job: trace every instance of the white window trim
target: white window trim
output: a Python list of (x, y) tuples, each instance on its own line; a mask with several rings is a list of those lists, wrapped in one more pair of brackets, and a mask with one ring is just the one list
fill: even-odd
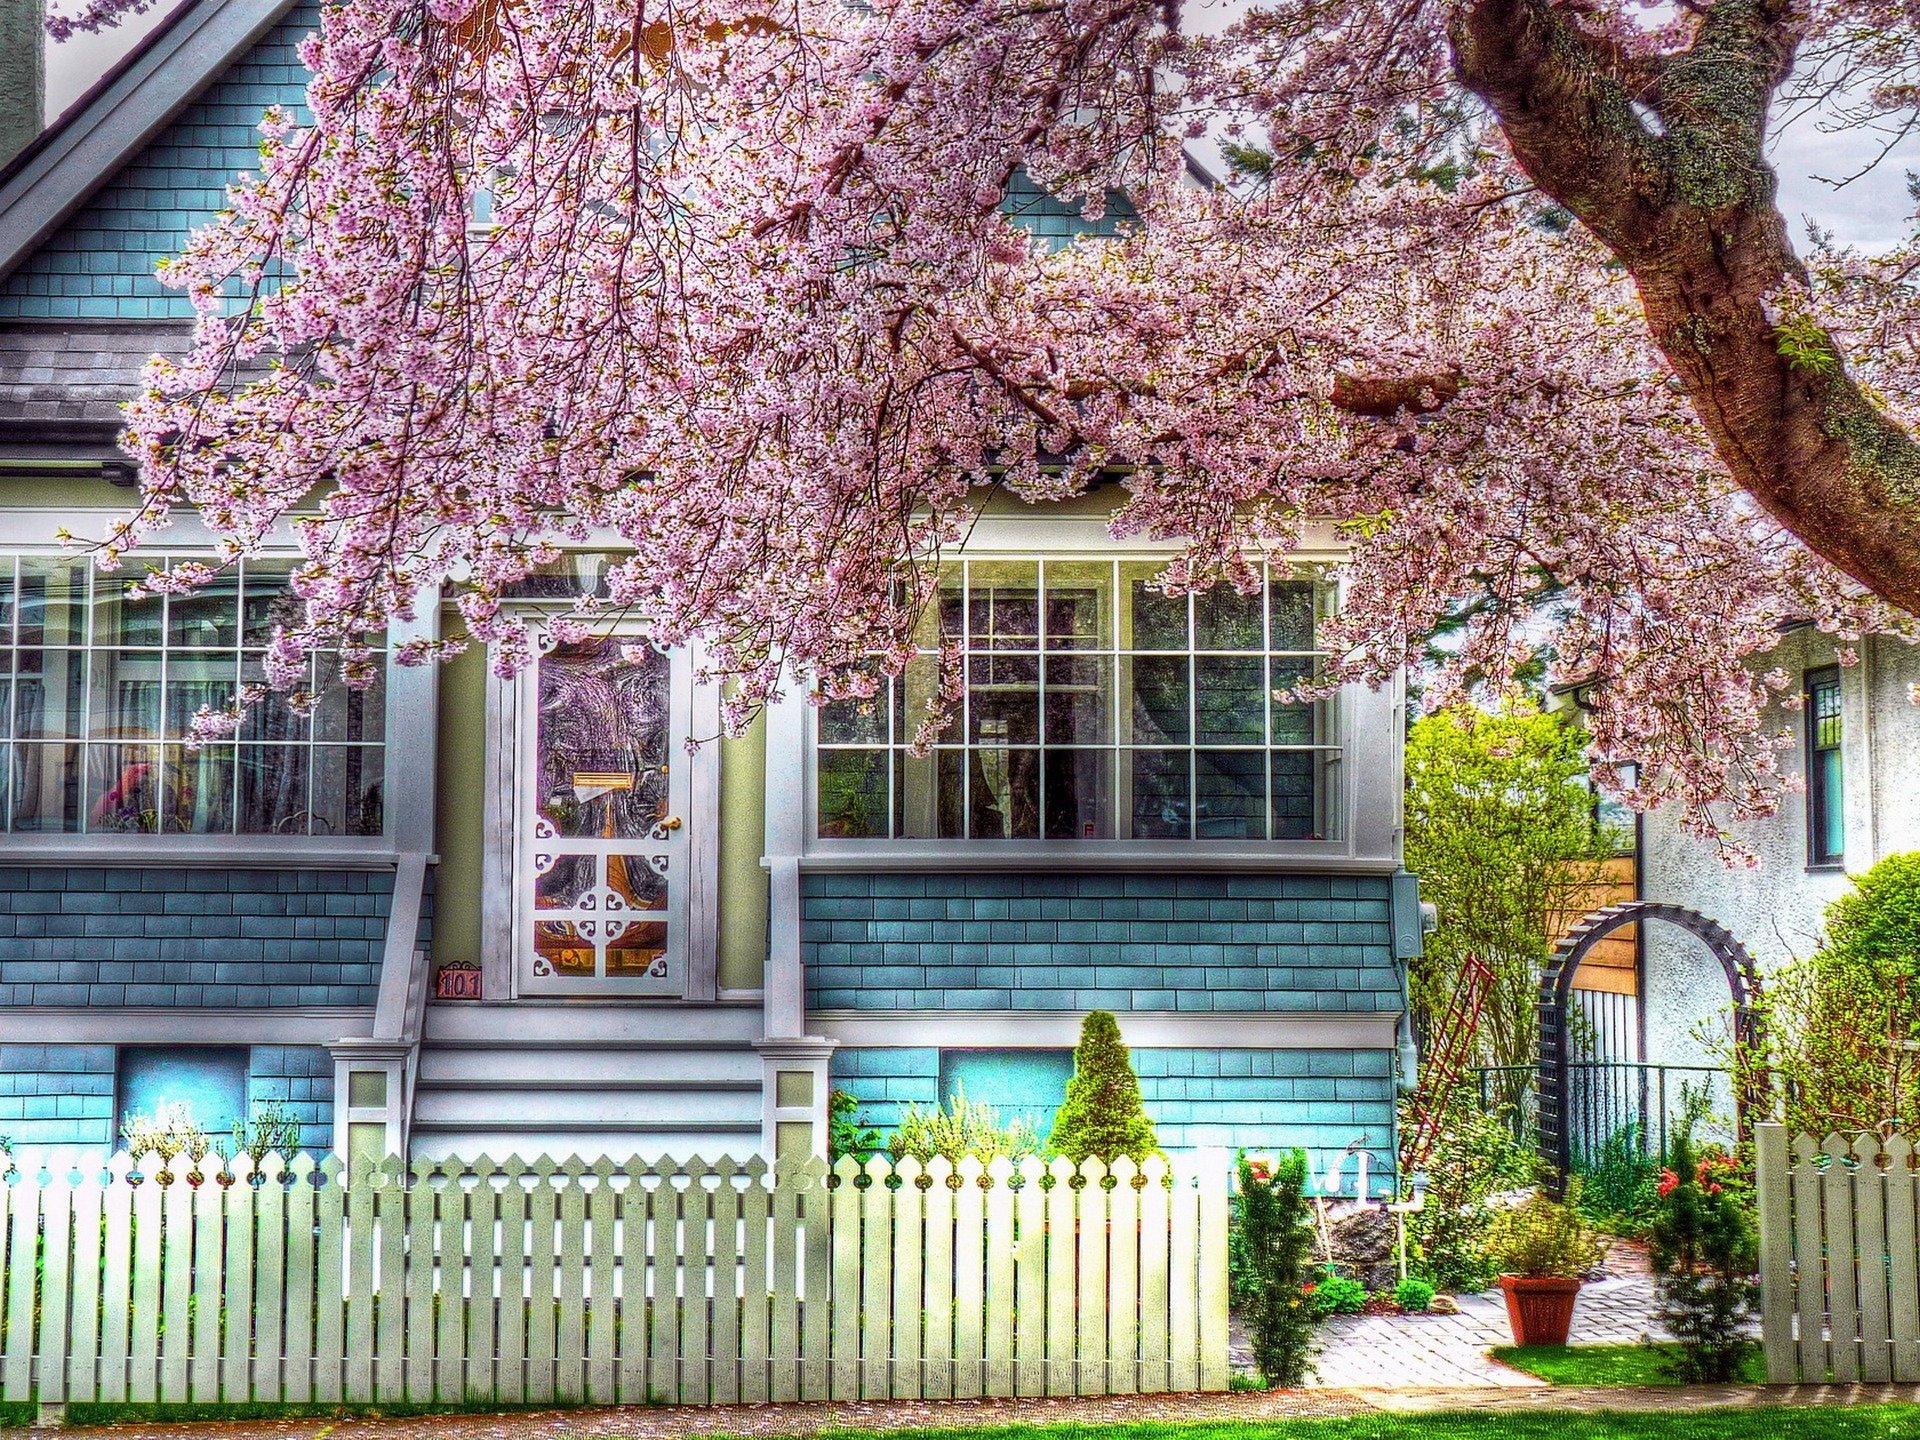
[[(532, 908), (521, 891), (528, 874), (523, 857), (530, 830), (531, 808), (521, 761), (531, 750), (535, 690), (531, 665), (507, 679), (489, 670), (484, 725), (482, 919), (481, 963), (483, 1001), (556, 1000), (640, 1004), (714, 1001), (718, 997), (719, 751), (720, 699), (715, 685), (695, 682), (697, 653), (684, 648), (671, 652), (672, 712), (684, 731), (704, 741), (693, 754), (678, 761), (672, 806), (684, 822), (684, 878), (669, 890), (669, 955), (680, 962), (683, 984), (675, 990), (644, 989), (631, 982), (597, 980), (573, 986), (529, 983), (525, 962)], [(530, 624), (566, 611), (564, 606), (530, 603), (513, 608)], [(619, 625), (616, 631), (636, 633), (633, 625)]]

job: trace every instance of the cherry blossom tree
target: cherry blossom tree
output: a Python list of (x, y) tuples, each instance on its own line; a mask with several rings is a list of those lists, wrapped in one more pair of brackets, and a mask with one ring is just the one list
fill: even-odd
[[(1785, 624), (1811, 620), (1841, 637), (1912, 630), (1920, 602), (1920, 452), (1915, 441), (1916, 251), (1870, 259), (1821, 247), (1795, 255), (1764, 154), (1771, 117), (1813, 103), (1896, 134), (1914, 117), (1917, 16), (1884, 0), (1271, 0), (1216, 34), (1168, 0), (332, 0), (307, 46), (308, 114), (266, 116), (261, 168), (166, 270), (200, 316), (190, 354), (152, 365), (126, 434), (143, 476), (140, 509), (101, 543), (100, 563), (118, 566), (180, 506), (195, 507), (231, 555), (250, 552), (291, 515), (305, 551), (306, 620), (277, 634), (269, 678), (289, 685), (309, 649), (341, 647), (351, 680), (371, 638), (427, 587), (451, 587), (467, 634), (406, 658), (481, 639), (511, 669), (529, 649), (502, 592), (565, 543), (618, 542), (607, 605), (644, 609), (667, 642), (700, 636), (735, 723), (796, 678), (826, 696), (862, 696), (905, 664), (939, 564), (996, 489), (1036, 502), (1115, 485), (1114, 531), (1173, 543), (1169, 588), (1257, 584), (1250, 555), (1285, 559), (1308, 522), (1336, 527), (1352, 549), (1324, 683), (1382, 680), (1463, 606), (1472, 613), (1429, 701), (1503, 684), (1544, 638), (1556, 680), (1586, 687), (1599, 776), (1641, 806), (1674, 801), (1703, 835), (1774, 804), (1783, 781), (1761, 711), (1787, 678), (1755, 664)], [(1003, 202), (1020, 176), (1120, 222), (1115, 235), (1050, 246), (1020, 227)], [(1239, 182), (1196, 186), (1182, 143), (1226, 135)], [(107, 24), (127, 0), (98, 0), (55, 26)], [(145, 584), (190, 587), (205, 572), (178, 568)]]

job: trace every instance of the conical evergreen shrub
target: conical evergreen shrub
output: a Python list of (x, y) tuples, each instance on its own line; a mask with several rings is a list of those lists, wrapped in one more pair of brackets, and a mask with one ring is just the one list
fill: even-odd
[(1056, 1114), (1049, 1149), (1077, 1163), (1092, 1155), (1109, 1164), (1124, 1154), (1139, 1162), (1160, 1151), (1153, 1123), (1144, 1111), (1138, 1079), (1113, 1014), (1096, 1010), (1086, 1016), (1075, 1052), (1075, 1069), (1067, 1087), (1064, 1103)]

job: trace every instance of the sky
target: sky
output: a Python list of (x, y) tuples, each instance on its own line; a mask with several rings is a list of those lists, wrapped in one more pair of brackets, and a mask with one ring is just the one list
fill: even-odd
[[(1835, 133), (1815, 114), (1798, 119), (1776, 135), (1772, 154), (1780, 178), (1782, 210), (1792, 225), (1796, 245), (1804, 241), (1807, 217), (1833, 233), (1840, 242), (1869, 250), (1888, 249), (1908, 237), (1914, 203), (1906, 191), (1905, 172), (1920, 169), (1920, 140), (1909, 138), (1869, 175), (1839, 189), (1822, 181), (1850, 174), (1876, 151), (1873, 140), (1857, 132)], [(62, 44), (47, 43), (47, 118), (53, 119), (85, 91), (124, 51), (161, 20), (167, 8), (164, 3), (104, 34), (80, 37)], [(1201, 21), (1201, 28), (1216, 29), (1227, 13), (1243, 7), (1243, 0), (1216, 2)]]

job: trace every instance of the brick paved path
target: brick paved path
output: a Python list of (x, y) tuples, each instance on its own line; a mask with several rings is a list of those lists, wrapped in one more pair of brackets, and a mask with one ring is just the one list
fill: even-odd
[[(1488, 1349), (1513, 1343), (1503, 1297), (1498, 1290), (1459, 1298), (1461, 1314), (1338, 1317), (1321, 1328), (1322, 1346), (1313, 1385), (1332, 1388), (1542, 1388), (1546, 1383), (1491, 1359)], [(1636, 1343), (1648, 1334), (1664, 1335), (1655, 1322), (1653, 1281), (1646, 1275), (1625, 1275), (1590, 1283), (1580, 1290), (1570, 1341), (1575, 1344)], [(1235, 1360), (1251, 1369), (1249, 1355)]]

